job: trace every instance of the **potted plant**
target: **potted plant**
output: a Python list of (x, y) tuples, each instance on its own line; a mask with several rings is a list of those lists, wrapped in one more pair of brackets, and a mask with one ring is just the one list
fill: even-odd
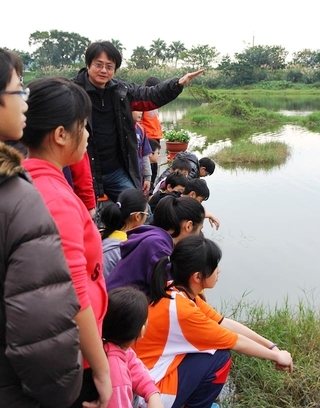
[(178, 152), (185, 151), (188, 147), (188, 143), (190, 139), (190, 136), (187, 130), (183, 129), (177, 130), (178, 129), (174, 129), (166, 131), (165, 131), (163, 136), (166, 142), (166, 149), (168, 152), (168, 160), (172, 160)]

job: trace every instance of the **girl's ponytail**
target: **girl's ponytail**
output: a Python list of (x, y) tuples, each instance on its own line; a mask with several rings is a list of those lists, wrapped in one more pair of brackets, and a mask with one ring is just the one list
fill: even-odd
[(161, 298), (165, 297), (170, 299), (172, 297), (166, 293), (167, 285), (168, 278), (170, 270), (168, 264), (170, 264), (170, 257), (167, 256), (160, 259), (155, 266), (151, 279), (150, 284), (150, 291), (149, 300), (150, 304), (154, 305), (159, 302)]

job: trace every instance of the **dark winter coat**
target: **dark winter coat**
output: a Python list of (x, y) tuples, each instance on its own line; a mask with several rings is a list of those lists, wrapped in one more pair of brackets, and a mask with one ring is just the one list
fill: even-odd
[[(182, 91), (183, 87), (178, 84), (178, 78), (175, 78), (161, 82), (157, 85), (152, 87), (143, 87), (137, 84), (131, 83), (126, 83), (114, 77), (107, 85), (113, 94), (112, 100), (114, 107), (116, 121), (116, 125), (119, 138), (119, 150), (122, 154), (122, 161), (136, 188), (141, 189), (141, 177), (138, 160), (137, 147), (137, 139), (132, 116), (132, 111), (147, 111), (155, 109), (164, 105), (175, 99)], [(95, 192), (98, 198), (103, 196), (103, 189), (102, 178), (97, 150), (95, 146), (94, 137), (92, 130), (92, 119), (89, 117), (87, 129), (90, 135), (88, 141), (88, 151), (90, 159)], [(79, 71), (76, 77), (71, 79), (87, 91), (94, 86), (88, 81), (87, 70), (84, 68)]]
[(0, 406), (7, 408), (37, 408), (41, 407), (56, 408), (65, 408), (71, 405), (80, 392), (82, 379), (81, 356), (79, 350), (79, 336), (77, 327), (73, 319), (78, 312), (79, 306), (62, 249), (57, 229), (40, 195), (21, 166), (21, 157), (16, 150), (0, 142)]

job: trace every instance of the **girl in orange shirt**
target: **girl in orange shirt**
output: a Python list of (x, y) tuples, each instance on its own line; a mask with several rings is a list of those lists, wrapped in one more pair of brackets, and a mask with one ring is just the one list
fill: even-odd
[[(170, 258), (162, 258), (157, 265), (151, 280), (148, 325), (144, 338), (139, 340), (135, 346), (136, 353), (150, 371), (161, 393), (162, 401), (165, 407), (177, 408), (183, 406), (190, 408), (209, 408), (218, 396), (227, 378), (231, 364), (230, 349), (250, 356), (272, 360), (276, 363), (276, 369), (292, 372), (292, 357), (287, 351), (280, 351), (275, 344), (238, 322), (224, 317), (198, 296), (203, 289), (215, 287), (220, 272), (219, 263), (222, 254), (220, 248), (212, 241), (201, 236), (192, 235), (184, 238), (177, 243)], [(167, 282), (168, 273), (170, 273), (172, 280)]]

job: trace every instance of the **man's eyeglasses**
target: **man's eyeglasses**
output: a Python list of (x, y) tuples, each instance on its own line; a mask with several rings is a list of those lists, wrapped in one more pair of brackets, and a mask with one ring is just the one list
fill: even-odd
[(128, 215), (133, 215), (139, 213), (137, 214), (142, 214), (147, 216), (148, 218), (151, 214), (149, 212), (135, 211), (137, 212), (132, 212)]
[(92, 63), (92, 65), (93, 65), (99, 70), (101, 70), (105, 68), (106, 70), (111, 72), (115, 71), (115, 66), (107, 64), (107, 65), (102, 64), (104, 63)]
[(24, 101), (27, 101), (29, 97), (30, 93), (30, 89), (28, 88), (24, 89), (26, 90), (16, 91), (0, 91), (0, 96), (1, 94), (16, 95), (20, 95)]

